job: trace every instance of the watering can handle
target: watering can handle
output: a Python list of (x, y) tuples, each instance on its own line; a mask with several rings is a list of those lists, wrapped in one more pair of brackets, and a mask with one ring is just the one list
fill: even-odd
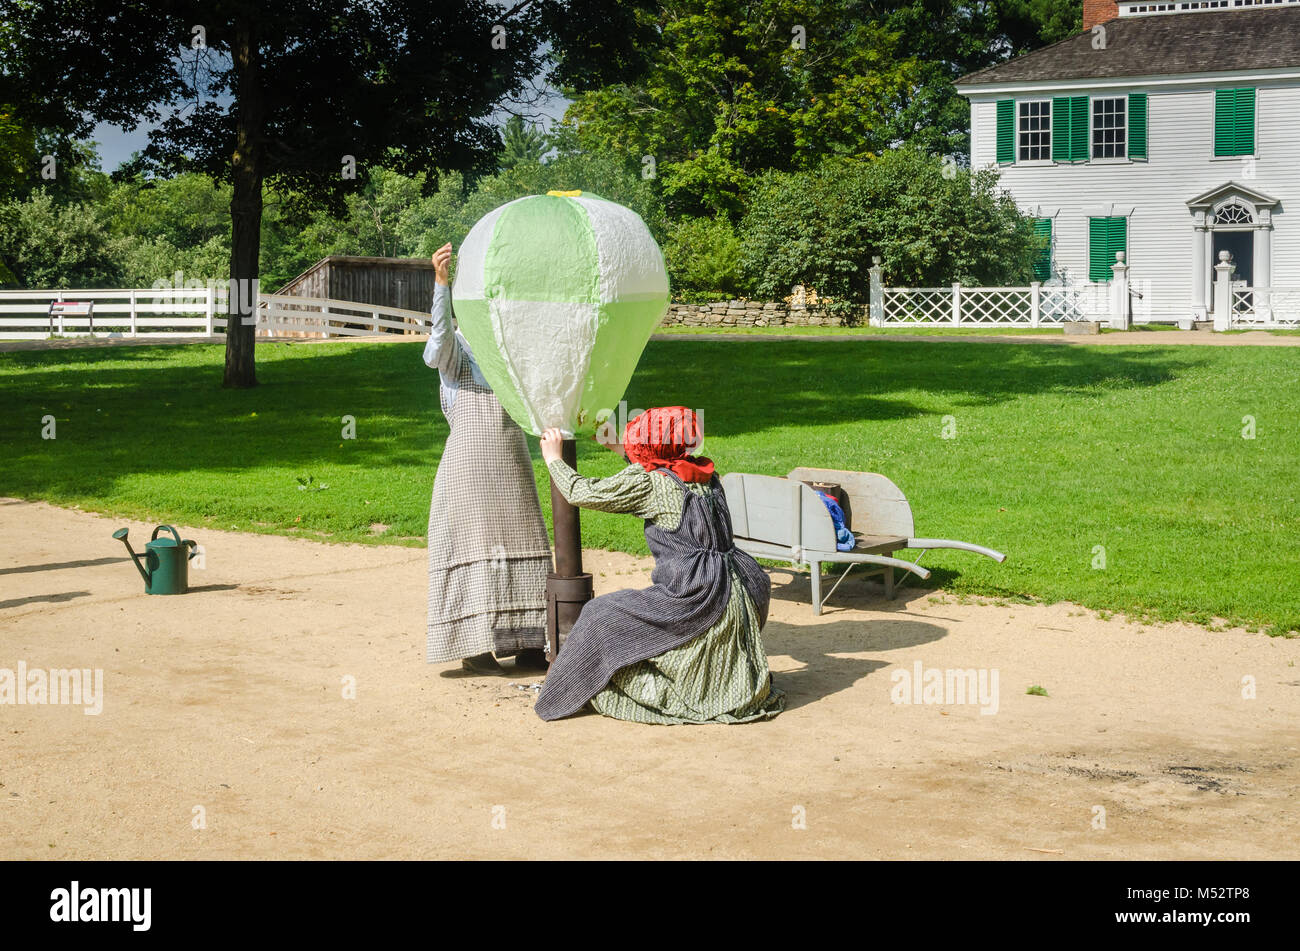
[(165, 529), (171, 532), (175, 538), (178, 546), (183, 544), (178, 532), (173, 526), (167, 525), (159, 525), (152, 531), (151, 540), (156, 540), (158, 533)]

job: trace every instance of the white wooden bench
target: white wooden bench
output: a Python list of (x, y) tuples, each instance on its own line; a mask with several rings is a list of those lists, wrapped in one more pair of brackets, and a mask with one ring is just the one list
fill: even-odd
[[(801, 467), (792, 470), (786, 478), (731, 472), (722, 477), (731, 517), (736, 546), (756, 557), (810, 565), (813, 607), (816, 614), (856, 564), (870, 566), (867, 575), (882, 575), (886, 597), (894, 598), (895, 567), (927, 580), (931, 573), (918, 563), (928, 549), (943, 548), (971, 551), (1003, 562), (1005, 554), (982, 546), (954, 540), (915, 537), (911, 508), (903, 493), (889, 478), (873, 473)], [(856, 540), (851, 551), (837, 551), (834, 523), (821, 497), (806, 482), (833, 482), (843, 487), (845, 519)], [(821, 595), (821, 565), (826, 562), (848, 566), (823, 599)], [(891, 557), (901, 549), (921, 549), (915, 563)]]
[(94, 335), (93, 318), (94, 301), (83, 302), (67, 301), (52, 301), (48, 309), (49, 327), (49, 332), (52, 336), (56, 331), (56, 317), (58, 321), (58, 333), (62, 334), (64, 330), (64, 318), (72, 316), (87, 318), (89, 334)]

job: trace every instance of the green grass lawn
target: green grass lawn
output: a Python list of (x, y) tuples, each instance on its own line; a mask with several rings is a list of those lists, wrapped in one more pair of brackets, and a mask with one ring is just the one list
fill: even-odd
[[(722, 341), (675, 339), (650, 343), (628, 394), (631, 407), (679, 403), (702, 411), (707, 453), (725, 470), (783, 474), (798, 464), (885, 472), (913, 501), (918, 532), (979, 542), (1009, 553), (1004, 565), (956, 552), (929, 554), (935, 582), (957, 592), (1009, 598), (1068, 599), (1093, 608), (1156, 618), (1224, 619), (1281, 632), (1300, 628), (1300, 362), (1291, 348), (1240, 347), (968, 345), (861, 340), (828, 349), (814, 341)], [(447, 430), (437, 405), (437, 377), (420, 362), (420, 344), (258, 345), (260, 388), (225, 392), (218, 385), (223, 351), (214, 345), (0, 353), (0, 493), (153, 520), (348, 541), (421, 544), (435, 468)], [(637, 520), (591, 512), (582, 515), (587, 545), (644, 553)], [(621, 462), (595, 445), (583, 445), (578, 467), (592, 476), (612, 473)], [(344, 415), (356, 417), (356, 440), (340, 438)], [(56, 417), (57, 439), (40, 438), (45, 415)], [(549, 497), (535, 444), (533, 450), (544, 508)], [(1255, 418), (1256, 438), (1242, 438), (1245, 416)], [(1105, 549), (1105, 570), (1093, 568), (1096, 545)], [(949, 415), (955, 438), (941, 438)], [(321, 491), (298, 488), (309, 477)]]
[[(671, 325), (658, 327), (655, 333), (674, 335), (726, 334), (767, 336), (931, 336), (952, 337), (975, 336), (1026, 336), (1041, 335), (1061, 337), (1064, 333), (1061, 327), (986, 326), (953, 326), (941, 324), (918, 324), (881, 327), (863, 326), (771, 326), (761, 327), (730, 325), (691, 326), (683, 325)], [(1263, 332), (1279, 336), (1300, 336), (1300, 330), (1272, 328), (1263, 330), (1238, 329), (1221, 332), (1231, 334)], [(1179, 331), (1179, 327), (1172, 323), (1133, 324), (1132, 331)], [(1103, 326), (1099, 329), (1102, 334), (1124, 334), (1130, 332)]]

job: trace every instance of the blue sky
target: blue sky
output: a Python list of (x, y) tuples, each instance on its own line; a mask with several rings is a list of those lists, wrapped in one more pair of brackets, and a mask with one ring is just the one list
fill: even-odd
[(142, 149), (147, 143), (148, 128), (143, 127), (133, 132), (125, 132), (114, 126), (102, 122), (95, 128), (92, 138), (97, 142), (103, 170), (110, 173), (128, 159), (133, 152)]
[[(96, 127), (92, 137), (98, 142), (103, 171), (111, 172), (128, 159), (134, 151), (142, 150), (147, 143), (150, 126), (143, 126), (129, 132), (105, 123), (100, 123)], [(569, 104), (568, 100), (555, 93), (536, 110), (542, 114), (541, 122), (547, 128), (561, 117)], [(508, 115), (504, 110), (498, 113), (498, 120), (503, 123)]]

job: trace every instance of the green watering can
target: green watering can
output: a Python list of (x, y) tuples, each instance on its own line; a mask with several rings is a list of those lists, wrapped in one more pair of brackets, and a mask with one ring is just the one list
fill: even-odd
[[(127, 539), (129, 529), (123, 528), (114, 532), (113, 538), (123, 541), (145, 581), (147, 594), (165, 595), (184, 594), (188, 589), (188, 563), (197, 553), (197, 543), (191, 540), (182, 540), (174, 526), (160, 525), (153, 530), (151, 541), (147, 544), (144, 564)], [(159, 533), (165, 530), (170, 531), (173, 537), (158, 538)]]

